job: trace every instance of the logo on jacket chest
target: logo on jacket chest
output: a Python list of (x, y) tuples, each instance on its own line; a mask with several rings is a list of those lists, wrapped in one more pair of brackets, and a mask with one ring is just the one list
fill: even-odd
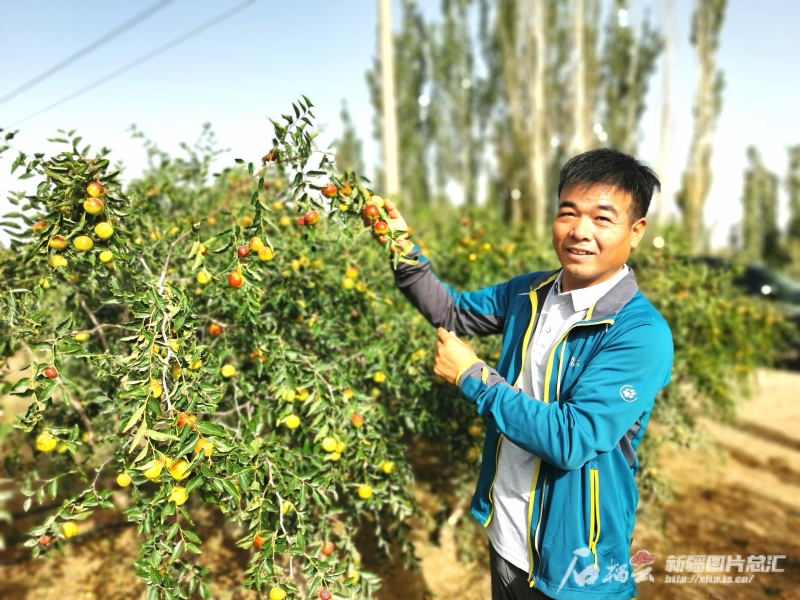
[(580, 357), (577, 357), (573, 356), (572, 358), (571, 356), (568, 367), (579, 367), (580, 365)]

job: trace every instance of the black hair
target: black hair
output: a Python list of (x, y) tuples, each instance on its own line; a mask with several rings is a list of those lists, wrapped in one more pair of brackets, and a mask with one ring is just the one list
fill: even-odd
[(559, 198), (563, 189), (570, 186), (590, 187), (596, 185), (606, 185), (628, 193), (632, 196), (632, 221), (636, 221), (647, 214), (654, 191), (662, 188), (655, 172), (631, 156), (610, 148), (601, 148), (582, 153), (568, 160), (561, 170), (558, 191)]

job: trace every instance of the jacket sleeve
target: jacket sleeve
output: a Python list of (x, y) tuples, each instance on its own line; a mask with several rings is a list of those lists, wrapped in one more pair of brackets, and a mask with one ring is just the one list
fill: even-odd
[(459, 335), (488, 335), (502, 332), (505, 317), (508, 304), (508, 290), (510, 281), (474, 292), (458, 293), (440, 282), (431, 269), (431, 264), (415, 244), (412, 249), (404, 253), (394, 273), (397, 286), (419, 312), (435, 327), (442, 327)]
[(636, 326), (611, 340), (589, 362), (572, 389), (569, 398), (561, 402), (546, 403), (534, 399), (507, 382), (493, 369), (479, 361), (463, 370), (457, 381), (463, 396), (476, 405), (478, 413), (495, 420), (501, 432), (516, 445), (564, 470), (578, 469), (599, 454), (612, 450), (629, 429), (643, 413), (651, 410), (657, 393), (669, 380), (673, 353), (672, 338), (666, 323), (652, 322)]

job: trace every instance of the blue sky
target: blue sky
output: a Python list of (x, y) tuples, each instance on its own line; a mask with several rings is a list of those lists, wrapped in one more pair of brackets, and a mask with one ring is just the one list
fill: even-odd
[[(313, 100), (324, 146), (340, 131), (339, 109), (346, 98), (364, 144), (368, 166), (379, 161), (379, 149), (372, 139), (372, 112), (364, 76), (375, 55), (376, 2), (372, 0), (258, 0), (236, 15), (144, 64), (91, 91), (23, 123), (14, 144), (27, 152), (56, 150), (44, 140), (59, 128), (76, 129), (97, 148), (108, 145), (132, 177), (144, 166), (142, 145), (125, 131), (134, 123), (166, 151), (177, 152), (179, 142), (195, 140), (204, 122), (210, 121), (222, 146), (232, 150), (220, 160), (231, 163), (233, 156), (257, 160), (270, 145), (271, 128), (266, 117), (282, 114), (301, 93)], [(718, 59), (727, 79), (724, 105), (715, 139), (713, 185), (706, 212), (707, 223), (714, 226), (714, 245), (725, 244), (730, 226), (738, 220), (746, 145), (757, 144), (769, 166), (782, 176), (786, 168), (786, 146), (800, 143), (800, 83), (794, 63), (800, 55), (800, 36), (796, 35), (800, 4), (792, 0), (730, 0)], [(158, 1), (82, 0), (0, 0), (0, 97)], [(236, 5), (242, 0), (173, 0), (163, 10), (35, 87), (0, 105), (0, 128), (8, 126)], [(673, 164), (667, 179), (668, 193), (674, 190), (685, 162), (692, 124), (691, 115), (695, 67), (688, 39), (692, 1), (676, 0), (678, 35), (674, 89), (675, 123)], [(658, 156), (660, 72), (656, 74), (644, 123), (640, 157), (654, 165)], [(24, 184), (9, 176), (10, 153), (0, 160), (0, 190), (24, 189)], [(429, 17), (436, 17), (440, 0), (418, 0)]]

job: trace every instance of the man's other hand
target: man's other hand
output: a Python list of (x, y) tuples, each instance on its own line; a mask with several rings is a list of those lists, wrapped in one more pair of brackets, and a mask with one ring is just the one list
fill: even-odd
[(438, 330), (438, 340), (434, 368), (435, 374), (451, 384), (456, 384), (456, 378), (460, 370), (464, 367), (479, 361), (477, 356), (469, 345), (458, 338), (455, 334), (440, 327)]

